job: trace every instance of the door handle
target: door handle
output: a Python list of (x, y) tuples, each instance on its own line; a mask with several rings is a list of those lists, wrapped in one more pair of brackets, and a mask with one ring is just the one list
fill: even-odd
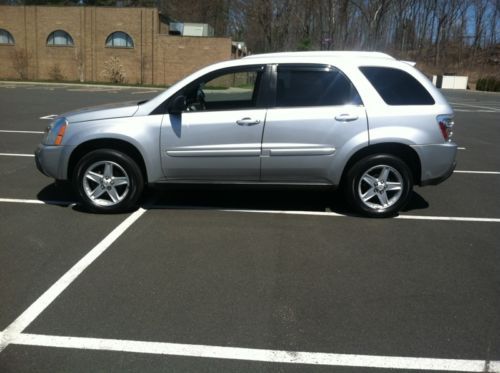
[(255, 125), (260, 123), (260, 120), (255, 120), (251, 118), (247, 117), (241, 119), (236, 121), (237, 124), (242, 126), (246, 126)]
[(359, 116), (346, 113), (345, 113), (335, 116), (335, 120), (339, 121), (344, 122), (354, 121), (358, 119), (358, 117)]

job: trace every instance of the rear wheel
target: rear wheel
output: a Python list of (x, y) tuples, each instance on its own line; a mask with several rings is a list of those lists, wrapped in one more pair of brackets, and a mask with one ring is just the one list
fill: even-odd
[(117, 212), (129, 210), (136, 207), (141, 196), (144, 186), (144, 180), (140, 168), (134, 160), (124, 153), (110, 149), (94, 150), (81, 159), (76, 166), (73, 180), (74, 186), (84, 205), (92, 211), (97, 212)]
[(372, 155), (362, 159), (354, 164), (348, 171), (344, 187), (346, 195), (354, 208), (358, 211), (367, 216), (374, 217), (386, 217), (396, 214), (407, 203), (413, 187), (413, 183), (410, 170), (406, 163), (399, 158), (388, 154), (383, 154), (379, 155)]

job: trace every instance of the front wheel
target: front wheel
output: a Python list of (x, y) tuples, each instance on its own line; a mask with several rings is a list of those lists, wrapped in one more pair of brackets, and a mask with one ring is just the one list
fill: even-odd
[(344, 188), (346, 194), (353, 207), (358, 211), (364, 215), (372, 217), (386, 217), (394, 215), (407, 203), (413, 187), (413, 182), (410, 170), (406, 163), (399, 158), (388, 154), (382, 154), (380, 155), (371, 155), (356, 162), (347, 172)]
[(127, 155), (121, 152), (110, 149), (94, 150), (81, 159), (76, 166), (73, 178), (74, 186), (84, 205), (92, 211), (97, 212), (117, 212), (130, 210), (136, 206), (142, 194), (144, 186), (144, 181), (141, 170), (135, 161)]

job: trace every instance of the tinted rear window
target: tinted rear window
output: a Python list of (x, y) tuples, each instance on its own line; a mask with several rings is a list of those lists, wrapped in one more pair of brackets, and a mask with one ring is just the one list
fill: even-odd
[(352, 104), (357, 105), (361, 105), (361, 100), (356, 90), (351, 83), (342, 72), (330, 67), (314, 67), (286, 65), (280, 65), (278, 69), (276, 106), (281, 107), (316, 106), (341, 105)]
[(366, 67), (360, 67), (361, 71), (374, 87), (385, 102), (389, 105), (432, 105), (436, 102), (429, 93), (413, 76), (402, 70), (392, 68), (380, 67)]

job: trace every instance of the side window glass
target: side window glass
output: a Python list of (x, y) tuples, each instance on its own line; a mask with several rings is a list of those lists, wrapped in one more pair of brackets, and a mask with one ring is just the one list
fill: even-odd
[(197, 111), (204, 110), (208, 111), (227, 110), (233, 110), (249, 108), (253, 108), (257, 106), (257, 95), (264, 70), (259, 68), (258, 70), (244, 71), (233, 71), (210, 77), (203, 81), (197, 83), (186, 91), (186, 95), (187, 111)]
[(349, 105), (362, 105), (361, 100), (356, 90), (352, 84), (342, 72), (330, 67), (296, 67), (283, 65), (278, 67), (276, 107), (328, 106)]
[(385, 102), (389, 105), (433, 105), (435, 101), (426, 89), (412, 76), (405, 71), (393, 68), (370, 66), (359, 67), (361, 71), (374, 87)]

